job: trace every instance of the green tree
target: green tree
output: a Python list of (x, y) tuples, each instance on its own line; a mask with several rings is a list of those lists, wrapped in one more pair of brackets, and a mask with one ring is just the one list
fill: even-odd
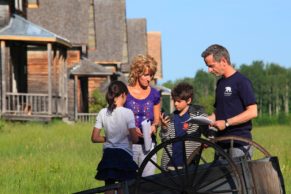
[(216, 77), (210, 74), (209, 73), (202, 70), (198, 70), (195, 76), (194, 81), (194, 86), (195, 92), (199, 98), (199, 99), (205, 97), (210, 96), (208, 95), (213, 96), (215, 91), (216, 85)]
[[(259, 113), (262, 123), (266, 123), (268, 119), (272, 123), (276, 122), (283, 123), (290, 118), (289, 114), (291, 110), (290, 104), (291, 98), (291, 91), (290, 87), (291, 79), (291, 68), (287, 69), (275, 63), (266, 64), (262, 61), (253, 61), (250, 65), (246, 64), (242, 64), (238, 69), (240, 72), (250, 79), (253, 85), (256, 96), (258, 107)], [(169, 81), (162, 85), (172, 89), (175, 85), (182, 81), (190, 83), (194, 89), (194, 96), (193, 103), (203, 105), (208, 113), (211, 113), (213, 110), (213, 106), (215, 95), (215, 89), (217, 80), (216, 77), (202, 70), (198, 70), (193, 78), (186, 77), (175, 81)], [(283, 119), (282, 113), (287, 116)]]
[(215, 97), (213, 95), (209, 95), (209, 96), (200, 97), (198, 100), (198, 104), (203, 106), (204, 107), (207, 114), (209, 114), (213, 113), (214, 109), (213, 103), (214, 105)]
[(255, 61), (250, 65), (248, 65), (244, 64), (240, 66), (239, 71), (248, 78), (250, 79), (253, 85), (257, 101), (259, 112), (260, 115), (262, 115), (265, 110), (264, 110), (265, 94), (267, 93), (266, 82), (266, 78), (264, 74), (265, 74), (264, 65), (263, 61)]
[(173, 89), (173, 88), (175, 84), (176, 83), (170, 80), (162, 84), (164, 87), (171, 89)]
[(285, 88), (287, 80), (287, 74), (286, 69), (282, 67), (277, 64), (272, 63), (266, 65), (267, 76), (268, 84), (267, 86), (270, 87), (269, 92), (270, 90), (269, 97), (270, 95), (269, 106), (269, 115), (271, 115), (276, 114), (278, 117), (279, 113), (283, 110), (283, 97), (285, 94)]

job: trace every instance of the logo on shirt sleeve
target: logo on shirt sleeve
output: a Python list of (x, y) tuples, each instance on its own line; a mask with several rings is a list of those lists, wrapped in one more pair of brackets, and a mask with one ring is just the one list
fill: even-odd
[(232, 94), (232, 88), (229, 86), (227, 86), (225, 87), (224, 96), (231, 96)]

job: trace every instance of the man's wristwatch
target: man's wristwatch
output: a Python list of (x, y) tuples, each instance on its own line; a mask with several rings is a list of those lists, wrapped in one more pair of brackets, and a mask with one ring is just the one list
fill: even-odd
[(226, 128), (230, 126), (226, 118), (225, 122), (225, 126)]

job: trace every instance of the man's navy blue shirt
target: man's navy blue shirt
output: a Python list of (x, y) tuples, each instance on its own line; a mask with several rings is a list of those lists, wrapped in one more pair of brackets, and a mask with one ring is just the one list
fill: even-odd
[[(227, 78), (223, 77), (219, 79), (217, 83), (215, 105), (214, 103), (215, 110), (216, 120), (225, 120), (233, 117), (245, 111), (247, 106), (254, 104), (256, 104), (256, 100), (251, 81), (239, 72), (235, 72), (233, 75)], [(222, 131), (218, 131), (218, 136), (233, 135), (249, 138), (252, 138), (251, 133), (252, 125), (251, 120), (247, 122), (239, 125), (231, 126)]]

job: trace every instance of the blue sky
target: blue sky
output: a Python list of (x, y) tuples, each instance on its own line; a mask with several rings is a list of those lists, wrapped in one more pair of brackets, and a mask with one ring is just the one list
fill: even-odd
[(158, 83), (162, 83), (169, 80), (174, 80), (186, 77), (194, 77), (197, 70), (203, 69), (208, 71), (200, 55), (202, 51), (210, 45), (216, 43), (223, 45), (229, 50), (231, 57), (231, 61), (238, 66), (242, 64), (250, 64), (255, 60), (261, 60), (267, 63), (275, 63), (285, 67), (291, 67), (291, 0), (182, 0), (178, 1), (174, 0), (126, 0), (126, 12), (127, 18), (147, 18), (147, 31), (158, 31), (162, 33), (162, 49), (163, 79)]

